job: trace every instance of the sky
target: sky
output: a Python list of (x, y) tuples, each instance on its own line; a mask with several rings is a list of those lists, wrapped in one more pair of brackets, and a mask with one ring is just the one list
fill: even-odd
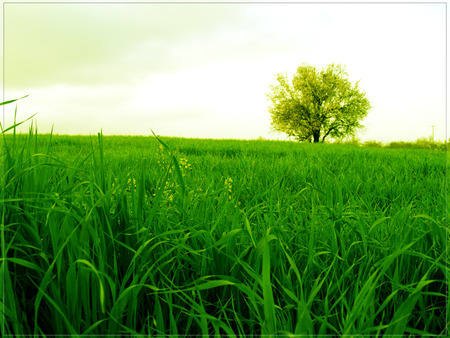
[[(34, 114), (39, 132), (61, 134), (97, 134), (101, 129), (104, 135), (151, 135), (152, 129), (157, 135), (200, 138), (271, 139), (286, 140), (286, 135), (272, 131), (268, 96), (279, 72), (291, 77), (304, 62), (321, 69), (332, 63), (345, 65), (351, 82), (359, 81), (373, 107), (362, 123), (366, 128), (357, 134), (361, 140), (394, 141), (411, 141), (432, 135), (433, 125), (435, 140), (447, 139), (446, 100), (446, 3), (176, 3), (59, 3), (3, 3), (3, 99), (8, 100), (31, 94), (17, 103), (17, 121), (23, 120)], [(10, 126), (13, 120), (15, 105), (4, 106), (2, 126)], [(29, 130), (29, 122), (22, 131)]]

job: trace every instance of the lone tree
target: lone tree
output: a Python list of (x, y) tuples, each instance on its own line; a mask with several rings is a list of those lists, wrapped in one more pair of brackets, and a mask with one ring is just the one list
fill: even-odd
[(272, 104), (269, 108), (272, 118), (271, 123), (275, 131), (284, 132), (300, 141), (317, 142), (324, 141), (327, 136), (338, 139), (355, 134), (356, 130), (363, 127), (360, 122), (367, 114), (371, 106), (369, 100), (365, 97), (365, 93), (358, 88), (359, 80), (353, 87), (343, 66), (332, 64), (319, 72), (316, 68), (307, 64), (303, 64), (294, 75), (292, 81), (282, 74), (277, 75), (277, 85), (271, 86), (272, 92), (267, 95)]

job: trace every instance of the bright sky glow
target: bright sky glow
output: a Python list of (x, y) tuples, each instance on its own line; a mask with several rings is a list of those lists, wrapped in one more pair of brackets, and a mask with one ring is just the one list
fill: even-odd
[[(39, 132), (49, 132), (53, 124), (56, 134), (95, 134), (102, 129), (104, 134), (149, 135), (152, 128), (157, 134), (168, 136), (253, 139), (260, 136), (270, 139), (285, 139), (285, 135), (271, 132), (267, 95), (277, 73), (287, 73), (290, 77), (302, 63), (306, 62), (320, 69), (331, 63), (344, 64), (353, 83), (359, 80), (373, 107), (363, 123), (367, 129), (359, 133), (360, 139), (381, 141), (410, 140), (430, 136), (435, 124), (435, 139), (445, 140), (446, 134), (446, 3), (321, 3), (188, 4), (122, 3), (60, 3), (5, 3), (4, 8), (4, 100), (32, 94), (18, 103), (18, 121), (35, 114)], [(8, 126), (12, 123), (15, 107), (11, 105), (4, 109), (4, 123)]]

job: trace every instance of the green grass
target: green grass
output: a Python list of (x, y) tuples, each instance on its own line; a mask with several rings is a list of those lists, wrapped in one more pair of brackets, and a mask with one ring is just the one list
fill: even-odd
[(344, 335), (448, 335), (448, 250), (449, 232), (446, 226), (446, 153), (438, 150), (368, 148), (348, 145), (300, 144), (290, 142), (219, 140), (118, 136), (74, 136), (40, 135), (31, 126), (29, 134), (16, 134), (14, 128), (3, 134), (2, 155), (1, 299), (1, 335), (106, 335), (110, 334), (177, 335)]

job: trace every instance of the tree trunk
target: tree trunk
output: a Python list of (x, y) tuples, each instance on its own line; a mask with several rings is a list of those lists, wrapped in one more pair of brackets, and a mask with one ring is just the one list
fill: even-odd
[(316, 131), (313, 132), (314, 143), (318, 143), (320, 140), (320, 130)]

